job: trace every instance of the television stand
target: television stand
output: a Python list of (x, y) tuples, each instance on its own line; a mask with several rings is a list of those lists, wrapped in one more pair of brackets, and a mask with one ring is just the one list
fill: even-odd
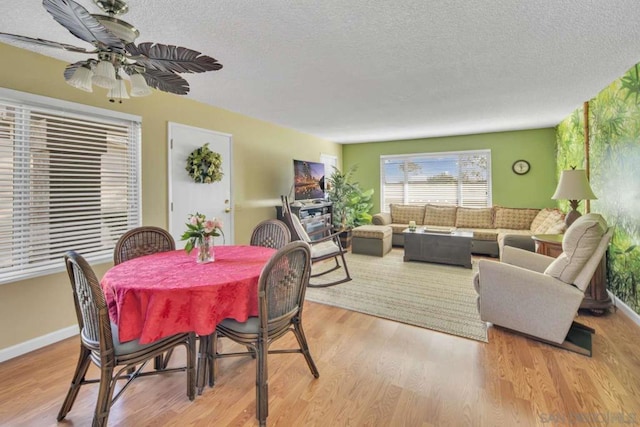
[[(291, 212), (297, 216), (312, 240), (321, 239), (324, 235), (323, 230), (331, 229), (332, 225), (332, 203), (324, 201), (313, 201), (315, 202), (305, 204), (300, 202), (292, 203), (290, 205)], [(276, 206), (277, 215), (277, 219), (283, 221), (282, 206)]]

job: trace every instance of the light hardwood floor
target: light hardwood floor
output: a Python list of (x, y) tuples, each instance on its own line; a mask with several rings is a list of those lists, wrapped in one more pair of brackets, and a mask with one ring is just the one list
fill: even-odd
[[(564, 418), (568, 422), (552, 425), (568, 425), (570, 417), (599, 416), (600, 423), (586, 422), (573, 425), (605, 425), (602, 416), (621, 417), (640, 423), (640, 329), (621, 312), (599, 317), (583, 315), (579, 320), (595, 328), (593, 359), (530, 340), (498, 328), (490, 328), (488, 344), (473, 341), (319, 304), (306, 303), (304, 324), (312, 353), (320, 372), (319, 380), (312, 377), (301, 354), (271, 355), (269, 359), (270, 426), (509, 426), (549, 425)], [(186, 397), (185, 377), (183, 373), (137, 379), (112, 408), (109, 423), (114, 426), (255, 426), (255, 362), (248, 358), (222, 359), (217, 383), (191, 402)], [(18, 358), (0, 364), (0, 426), (56, 426), (56, 416), (68, 387), (77, 357), (78, 338), (74, 337)], [(97, 389), (95, 385), (83, 386), (73, 408), (62, 425), (85, 426), (91, 422)], [(277, 342), (282, 346), (294, 346), (293, 334)], [(179, 352), (171, 363), (178, 363), (185, 355)], [(224, 349), (233, 345), (223, 340)]]

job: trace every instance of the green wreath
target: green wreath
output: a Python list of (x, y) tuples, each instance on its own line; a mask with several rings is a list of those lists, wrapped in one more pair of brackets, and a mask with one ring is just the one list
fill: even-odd
[(195, 150), (188, 156), (186, 170), (191, 178), (197, 183), (211, 183), (221, 181), (223, 176), (222, 167), (222, 158), (220, 154), (212, 151), (208, 148), (208, 142), (201, 147)]

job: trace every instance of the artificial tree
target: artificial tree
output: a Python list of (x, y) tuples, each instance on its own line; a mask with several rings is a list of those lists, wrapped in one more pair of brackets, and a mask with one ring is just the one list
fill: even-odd
[(357, 169), (357, 165), (352, 165), (345, 173), (336, 167), (329, 177), (327, 195), (328, 199), (332, 204), (333, 225), (334, 230), (345, 233), (345, 248), (348, 244), (351, 230), (357, 226), (371, 223), (372, 218), (370, 211), (373, 206), (371, 199), (375, 190), (371, 189), (364, 191), (361, 189), (359, 183), (353, 180), (353, 175)]

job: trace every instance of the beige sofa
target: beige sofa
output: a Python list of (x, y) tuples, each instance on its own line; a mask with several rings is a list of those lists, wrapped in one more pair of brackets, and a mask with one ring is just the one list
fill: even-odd
[(472, 253), (495, 257), (499, 257), (506, 236), (521, 235), (529, 236), (535, 234), (556, 234), (563, 233), (566, 227), (564, 223), (564, 215), (558, 209), (512, 208), (497, 206), (486, 208), (467, 208), (429, 204), (423, 205), (390, 204), (390, 212), (377, 213), (373, 217), (373, 224), (391, 226), (393, 231), (392, 242), (393, 246), (404, 246), (403, 230), (407, 228), (410, 221), (415, 221), (418, 227), (424, 226), (450, 228), (469, 230), (473, 232), (472, 247)]

